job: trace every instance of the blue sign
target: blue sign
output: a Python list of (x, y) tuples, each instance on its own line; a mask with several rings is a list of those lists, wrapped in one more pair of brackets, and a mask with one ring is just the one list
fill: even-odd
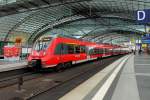
[(150, 38), (150, 34), (145, 34), (147, 38)]
[(150, 22), (150, 9), (146, 9), (144, 10), (140, 10), (136, 12), (136, 18), (137, 22), (141, 24), (145, 24)]
[(142, 43), (145, 43), (150, 44), (150, 34), (146, 34), (146, 35), (142, 37)]
[(149, 44), (150, 44), (150, 40), (142, 40), (142, 43)]

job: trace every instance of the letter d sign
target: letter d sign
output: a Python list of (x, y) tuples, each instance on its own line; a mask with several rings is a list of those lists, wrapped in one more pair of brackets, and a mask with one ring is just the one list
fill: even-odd
[(144, 11), (137, 11), (137, 15), (138, 21), (146, 20), (145, 19), (146, 16)]

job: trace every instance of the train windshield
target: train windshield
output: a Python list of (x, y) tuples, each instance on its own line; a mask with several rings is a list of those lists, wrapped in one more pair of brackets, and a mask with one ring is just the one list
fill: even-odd
[(38, 51), (45, 50), (47, 49), (52, 39), (52, 37), (45, 37), (43, 38), (38, 40), (35, 44), (33, 49)]

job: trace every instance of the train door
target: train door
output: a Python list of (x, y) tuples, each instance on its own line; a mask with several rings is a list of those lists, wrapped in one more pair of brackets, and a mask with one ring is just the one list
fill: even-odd
[(86, 54), (87, 60), (90, 60), (89, 48), (90, 47), (86, 47)]
[(85, 46), (77, 45), (75, 45), (75, 53), (76, 63), (82, 62), (86, 61), (86, 55), (85, 50)]
[(60, 62), (63, 63), (68, 62), (70, 58), (69, 56), (70, 56), (68, 53), (68, 48), (67, 44), (63, 44), (65, 43), (61, 44), (61, 49), (60, 58)]
[(88, 46), (87, 49), (87, 60), (91, 60), (92, 59), (92, 55), (93, 47)]
[(61, 47), (60, 61), (62, 63), (75, 61), (76, 59), (74, 49), (74, 45), (72, 44), (67, 44), (63, 43)]
[(84, 45), (81, 45), (80, 48), (81, 59), (84, 61), (88, 60), (87, 59), (86, 48)]
[(105, 55), (105, 48), (102, 48), (103, 51), (102, 56), (103, 58)]

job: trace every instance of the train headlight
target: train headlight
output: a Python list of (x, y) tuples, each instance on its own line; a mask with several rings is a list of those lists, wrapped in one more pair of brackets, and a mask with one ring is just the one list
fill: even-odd
[(31, 52), (31, 55), (34, 56), (34, 52)]
[(38, 56), (41, 55), (37, 52), (32, 52), (32, 56)]
[(44, 51), (43, 54), (44, 57), (46, 55), (46, 51)]
[(37, 52), (36, 55), (39, 56), (41, 55)]

